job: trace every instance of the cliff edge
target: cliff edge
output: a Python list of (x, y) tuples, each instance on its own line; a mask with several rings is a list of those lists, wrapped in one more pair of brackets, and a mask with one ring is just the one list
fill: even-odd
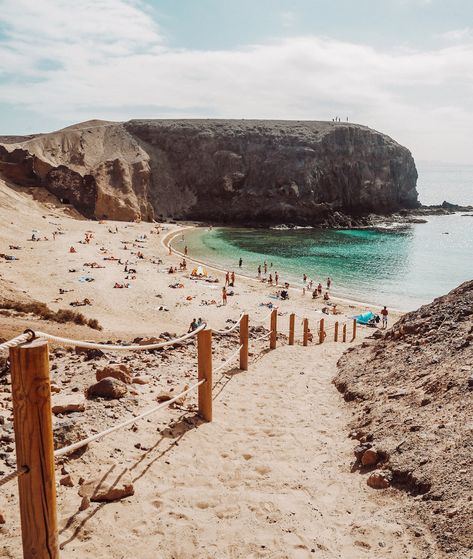
[(69, 202), (87, 217), (125, 220), (162, 218), (204, 220), (226, 223), (289, 223), (332, 226), (351, 226), (360, 217), (370, 213), (385, 214), (418, 206), (416, 189), (417, 171), (410, 152), (387, 136), (361, 125), (345, 123), (300, 121), (191, 120), (134, 120), (124, 123), (90, 121), (48, 134), (24, 137), (0, 137), (0, 175), (20, 186), (42, 186), (60, 198)]

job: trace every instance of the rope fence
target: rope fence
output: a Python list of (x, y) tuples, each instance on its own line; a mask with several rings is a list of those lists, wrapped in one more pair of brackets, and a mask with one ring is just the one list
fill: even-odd
[[(9, 350), (9, 355), (17, 463), (23, 466), (0, 479), (0, 487), (16, 479), (18, 481), (23, 550), (23, 556), (44, 559), (59, 558), (56, 502), (55, 459), (68, 455), (92, 443), (100, 440), (172, 405), (194, 390), (198, 391), (198, 414), (204, 421), (211, 422), (213, 418), (212, 374), (223, 370), (239, 356), (239, 370), (248, 371), (249, 341), (249, 315), (244, 311), (230, 329), (212, 331), (205, 322), (195, 330), (177, 338), (158, 343), (121, 345), (82, 341), (31, 330), (0, 344), (0, 350)], [(54, 450), (50, 383), (49, 342), (71, 346), (108, 351), (142, 351), (158, 349), (183, 342), (194, 337), (197, 339), (197, 381), (175, 396), (137, 415), (72, 444)], [(235, 331), (239, 328), (239, 343), (227, 358), (213, 370), (212, 335), (225, 336)], [(269, 330), (250, 341), (254, 342), (268, 340), (270, 350), (276, 349), (278, 337), (278, 309), (274, 308), (263, 318), (255, 322), (261, 323), (269, 319)], [(325, 325), (324, 317), (315, 323), (320, 345), (327, 337), (327, 332), (334, 332), (334, 342), (338, 341), (339, 330), (343, 331), (342, 340), (346, 341), (347, 322)], [(314, 341), (309, 328), (309, 319), (304, 317), (302, 321), (303, 329), (302, 346)], [(294, 345), (296, 314), (292, 312), (289, 316), (289, 330), (288, 345)], [(352, 340), (356, 339), (356, 321), (353, 321)], [(288, 325), (284, 319), (284, 329)]]

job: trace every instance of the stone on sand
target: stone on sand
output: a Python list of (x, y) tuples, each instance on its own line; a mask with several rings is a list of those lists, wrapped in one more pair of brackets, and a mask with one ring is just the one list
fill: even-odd
[(368, 486), (375, 489), (384, 489), (389, 487), (391, 482), (392, 476), (391, 472), (387, 470), (380, 471), (374, 472), (368, 477), (367, 482)]
[(52, 412), (56, 415), (60, 414), (64, 414), (76, 412), (83, 412), (86, 406), (86, 402), (85, 397), (81, 394), (74, 394), (68, 395), (64, 394), (56, 395), (52, 398)]
[(119, 399), (125, 396), (128, 392), (127, 385), (123, 382), (117, 379), (111, 377), (107, 377), (102, 379), (95, 384), (90, 386), (87, 391), (87, 395), (89, 398), (100, 397), (111, 399)]
[(88, 498), (94, 502), (106, 502), (113, 501), (125, 498), (134, 494), (134, 489), (130, 473), (127, 469), (121, 470), (116, 467), (112, 467), (107, 471), (103, 470), (95, 477), (84, 481), (79, 490), (79, 496)]
[(97, 370), (96, 375), (96, 380), (100, 381), (105, 378), (109, 377), (114, 378), (123, 382), (126, 384), (130, 384), (132, 379), (131, 372), (129, 367), (123, 364), (117, 364), (115, 365), (109, 365), (101, 369)]

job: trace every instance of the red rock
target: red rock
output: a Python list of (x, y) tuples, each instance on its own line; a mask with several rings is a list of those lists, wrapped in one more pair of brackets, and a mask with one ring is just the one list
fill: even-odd
[(96, 377), (97, 381), (100, 381), (105, 378), (109, 377), (114, 378), (123, 382), (126, 384), (130, 384), (132, 379), (130, 368), (123, 364), (119, 364), (117, 365), (110, 365), (96, 371)]
[(368, 449), (362, 454), (361, 459), (361, 463), (365, 466), (370, 466), (375, 465), (379, 461), (379, 457), (378, 454), (375, 449), (371, 448), (372, 449)]
[(68, 474), (60, 479), (60, 485), (68, 487), (72, 487), (74, 486), (74, 482), (71, 477), (72, 476)]
[(83, 412), (86, 406), (86, 402), (84, 396), (80, 394), (75, 394), (71, 395), (61, 394), (62, 395), (57, 395), (52, 398), (52, 413), (56, 415), (59, 414), (64, 414), (76, 412)]
[(123, 397), (128, 393), (127, 385), (121, 381), (117, 379), (110, 377), (106, 377), (101, 380), (97, 383), (89, 387), (87, 391), (88, 398), (101, 397), (111, 399), (118, 399)]
[(390, 472), (386, 470), (384, 471), (380, 471), (374, 472), (368, 477), (367, 481), (367, 485), (375, 489), (380, 489), (389, 488), (392, 476)]

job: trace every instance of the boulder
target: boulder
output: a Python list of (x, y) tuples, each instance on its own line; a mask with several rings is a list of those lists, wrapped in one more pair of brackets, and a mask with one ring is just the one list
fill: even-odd
[(173, 396), (172, 395), (170, 392), (165, 391), (161, 391), (156, 398), (158, 402), (163, 402), (171, 400)]
[(374, 472), (368, 477), (367, 481), (367, 485), (372, 488), (377, 489), (384, 489), (389, 487), (392, 479), (392, 473), (388, 470), (378, 471)]
[(132, 379), (131, 374), (130, 368), (123, 364), (119, 364), (115, 365), (109, 365), (96, 371), (96, 378), (98, 382), (105, 378), (110, 377), (114, 378), (123, 382), (130, 385)]
[(81, 394), (76, 393), (69, 395), (63, 394), (55, 395), (52, 399), (52, 413), (56, 415), (60, 414), (64, 414), (76, 412), (83, 412), (86, 406), (86, 402), (85, 397)]
[(102, 379), (98, 382), (88, 388), (87, 393), (88, 398), (101, 397), (109, 399), (119, 399), (123, 397), (127, 394), (128, 390), (126, 384), (120, 380), (111, 377), (107, 377)]
[(125, 498), (134, 494), (134, 489), (131, 477), (129, 471), (125, 469), (120, 471), (117, 467), (113, 466), (107, 471), (103, 471), (93, 478), (84, 481), (79, 490), (79, 496), (89, 499), (94, 502), (107, 502), (119, 500)]

